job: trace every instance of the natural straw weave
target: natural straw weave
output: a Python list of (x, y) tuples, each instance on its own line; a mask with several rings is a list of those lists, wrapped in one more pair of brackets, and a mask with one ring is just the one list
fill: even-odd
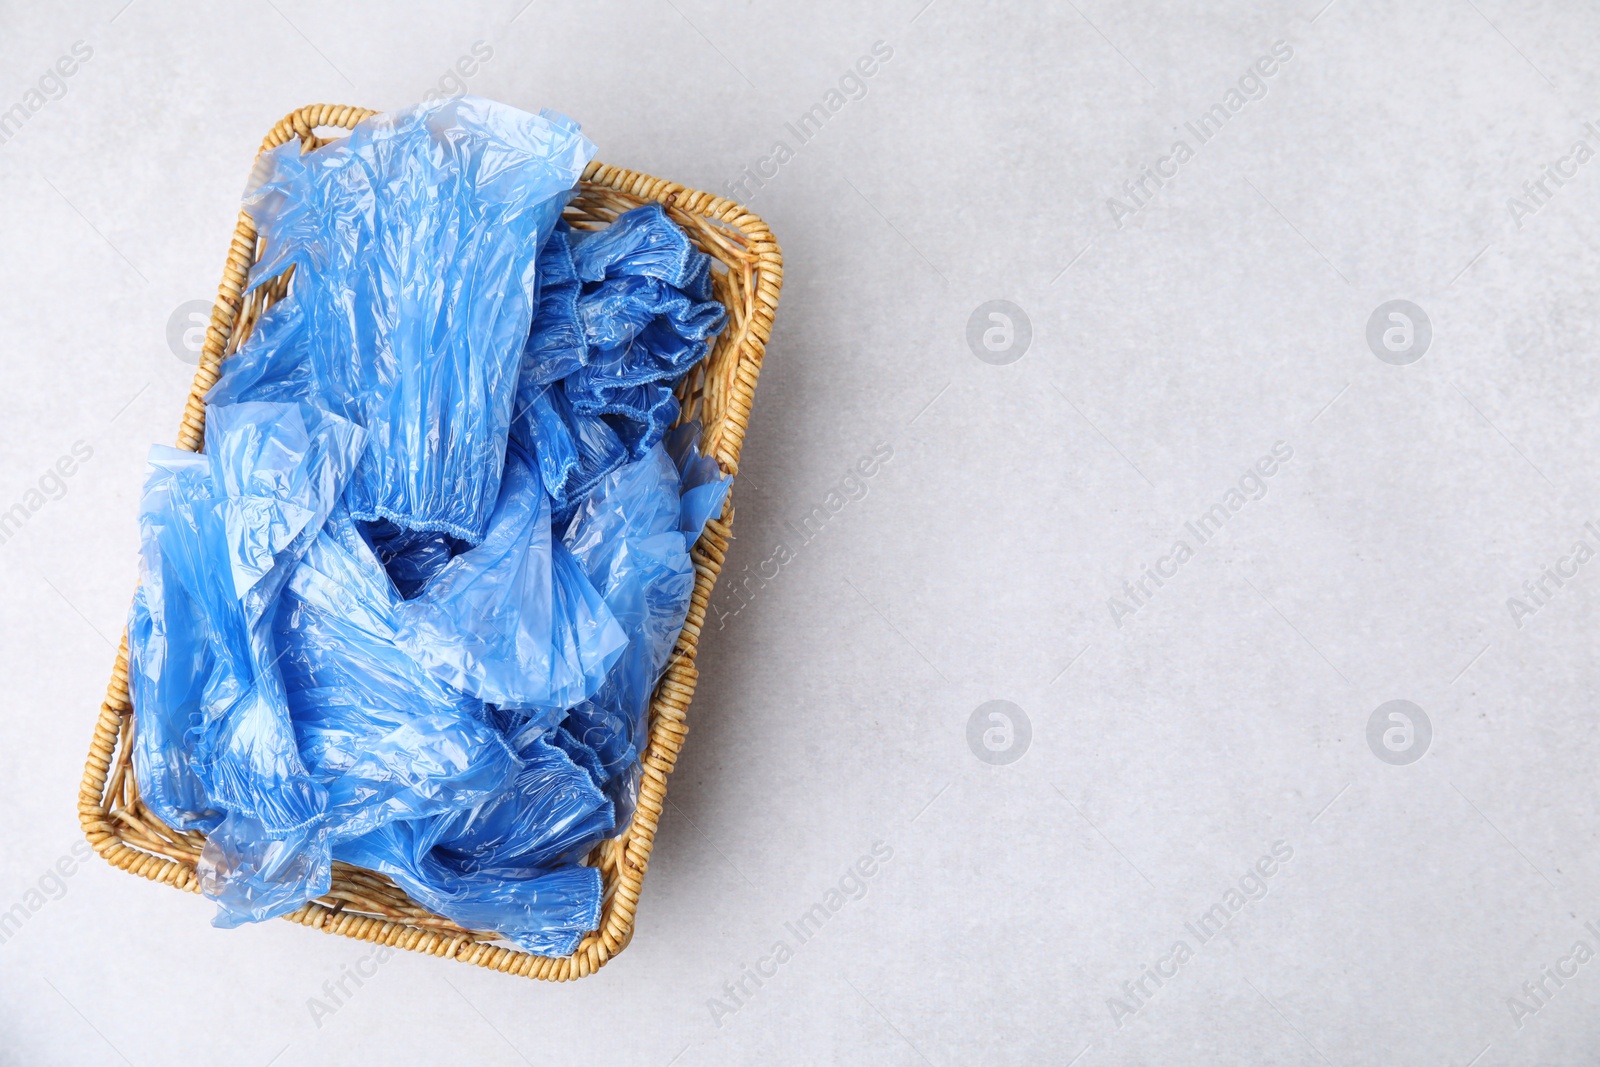
[[(729, 542), (733, 512), (731, 499), (692, 549), (697, 576), (687, 621), (652, 701), (649, 744), (641, 756), (642, 776), (637, 811), (622, 834), (597, 846), (588, 860), (603, 872), (604, 896), (600, 924), (570, 957), (536, 956), (498, 944), (493, 934), (466, 930), (417, 906), (387, 876), (335, 862), (330, 893), (284, 918), (330, 932), (539, 979), (566, 980), (591, 975), (628, 944), (633, 932), (635, 912), (671, 773), (687, 732), (686, 713), (698, 677), (695, 656), (709, 600)], [(713, 273), (716, 297), (727, 307), (728, 324), (709, 357), (678, 388), (684, 420), (698, 416), (704, 424), (702, 447), (728, 474), (736, 474), (752, 399), (781, 288), (781, 250), (763, 221), (736, 203), (651, 176), (591, 162), (565, 218), (578, 229), (606, 226), (620, 213), (651, 201), (659, 201), (700, 247), (727, 268)], [(89, 841), (111, 864), (144, 877), (198, 893), (195, 865), (204, 841), (202, 833), (174, 831), (156, 819), (142, 803), (131, 765), (129, 738), (136, 727), (128, 692), (126, 639), (124, 635), (95, 731), (80, 792), (80, 820)], [(244, 297), (249, 270), (260, 251), (253, 222), (242, 212), (231, 244), (200, 361), (179, 429), (177, 447), (197, 452), (203, 443), (205, 394), (219, 377), (219, 364), (250, 333), (263, 310), (290, 290), (289, 271)], [(307, 151), (325, 143), (317, 128), (351, 128), (375, 112), (355, 107), (316, 105), (291, 112), (265, 136), (260, 152), (298, 138)]]

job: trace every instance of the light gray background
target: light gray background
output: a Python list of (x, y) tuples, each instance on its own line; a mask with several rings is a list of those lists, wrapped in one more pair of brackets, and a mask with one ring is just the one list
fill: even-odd
[[(783, 139), (796, 153), (752, 200), (784, 244), (786, 281), (745, 451), (730, 575), (753, 568), (878, 445), (894, 456), (725, 626), (707, 630), (687, 747), (674, 778), (631, 948), (593, 979), (553, 987), (400, 953), (327, 1019), (307, 1003), (370, 949), (283, 923), (218, 932), (206, 901), (88, 862), (0, 950), (0, 1063), (308, 1063), (615, 1063), (1588, 1064), (1600, 1062), (1600, 961), (1590, 961), (1518, 1026), (1507, 1001), (1599, 925), (1594, 699), (1599, 562), (1590, 562), (1519, 628), (1505, 603), (1596, 526), (1600, 161), (1591, 161), (1519, 227), (1506, 202), (1600, 120), (1600, 14), (1582, 0), (1306, 0), (1298, 2), (760, 4), (485, 2), (445, 6), (96, 0), (82, 5), (0, 4), (0, 110), (81, 39), (94, 56), (0, 151), (0, 510), (20, 500), (78, 440), (94, 455), (1, 551), (0, 911), (22, 901), (76, 841), (80, 767), (135, 577), (135, 508), (147, 446), (172, 440), (191, 370), (168, 345), (172, 310), (213, 293), (250, 159), (264, 131), (290, 108), (321, 100), (390, 108), (419, 100), (480, 39), (495, 54), (467, 83), (473, 93), (577, 116), (608, 161), (719, 191)], [(1294, 58), (1119, 229), (1107, 205), (1280, 39)], [(1153, 598), (1117, 626), (1108, 604), (1279, 440), (1294, 456)], [(894, 856), (738, 1009), (723, 985), (737, 980), (878, 841)], [(1425, 309), (1434, 339), (1419, 363), (1382, 363), (1364, 339), (1372, 310), (1400, 297)], [(1420, 762), (1390, 766), (1368, 748), (1368, 716), (1393, 698), (1423, 707), (1435, 734)], [(975, 359), (965, 335), (975, 307), (1011, 300), (1031, 319), (1032, 345), (1010, 366)], [(967, 743), (969, 716), (989, 700), (1012, 700), (1032, 723), (1029, 748), (1007, 766), (981, 761)], [(784, 130), (881, 39), (894, 56), (804, 147)], [(1293, 856), (1204, 947), (1186, 929), (1280, 840)], [(1129, 1019), (1107, 1003), (1182, 938), (1195, 954)]]

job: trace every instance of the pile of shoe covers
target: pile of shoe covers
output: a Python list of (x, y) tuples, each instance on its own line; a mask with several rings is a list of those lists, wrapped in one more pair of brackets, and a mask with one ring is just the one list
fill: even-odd
[(698, 424), (681, 425), (672, 385), (707, 354), (726, 317), (712, 293), (712, 263), (656, 205), (634, 209), (599, 231), (572, 231), (560, 217), (595, 149), (568, 118), (462, 97), (366, 119), (347, 136), (303, 155), (295, 141), (260, 156), (243, 201), (265, 244), (251, 288), (293, 268), (289, 294), (268, 309), (208, 392), (203, 453), (152, 448), (140, 507), (141, 581), (128, 624), (134, 767), (144, 804), (168, 826), (207, 834), (198, 876), (224, 927), (284, 914), (329, 891), (334, 859), (387, 874), (418, 904), (471, 930), (490, 931), (532, 953), (566, 955), (599, 923), (601, 875), (583, 859), (632, 817), (651, 696), (688, 613), (695, 574), (689, 552), (708, 519), (720, 515), (731, 481), (697, 449)]

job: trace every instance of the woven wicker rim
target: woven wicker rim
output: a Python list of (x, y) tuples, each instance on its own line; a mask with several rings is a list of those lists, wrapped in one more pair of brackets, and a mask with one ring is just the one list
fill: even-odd
[[(545, 957), (508, 948), (489, 933), (468, 931), (416, 905), (386, 877), (336, 862), (330, 892), (283, 918), (333, 933), (538, 979), (564, 981), (592, 974), (628, 945), (633, 933), (636, 906), (665, 800), (667, 782), (687, 732), (686, 713), (698, 676), (695, 657), (709, 601), (731, 537), (732, 498), (691, 551), (697, 576), (687, 621), (652, 701), (649, 743), (642, 755), (638, 808), (623, 833), (598, 845), (589, 860), (602, 871), (604, 895), (599, 925), (569, 957)], [(750, 408), (783, 281), (781, 250), (763, 220), (737, 203), (641, 173), (590, 162), (566, 217), (579, 228), (606, 224), (620, 212), (654, 200), (727, 270), (714, 272), (715, 293), (728, 309), (728, 325), (708, 358), (678, 388), (684, 419), (699, 417), (705, 427), (701, 446), (729, 474), (736, 474)], [(133, 719), (127, 684), (127, 642), (124, 634), (94, 732), (79, 795), (80, 822), (97, 853), (119, 869), (198, 893), (195, 865), (204, 836), (168, 828), (142, 806), (129, 752)], [(204, 396), (217, 379), (221, 362), (252, 330), (262, 310), (287, 293), (290, 279), (283, 275), (243, 297), (249, 271), (259, 251), (255, 227), (241, 211), (225, 265), (200, 361), (179, 427), (177, 447), (198, 452), (204, 437)], [(374, 111), (348, 106), (312, 105), (287, 114), (262, 140), (262, 153), (298, 137), (306, 151), (325, 143), (318, 128), (350, 129)]]

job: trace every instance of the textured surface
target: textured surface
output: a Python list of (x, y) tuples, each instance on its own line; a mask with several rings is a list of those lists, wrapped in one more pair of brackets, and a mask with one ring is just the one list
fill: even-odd
[[(0, 111), (82, 39), (94, 54), (0, 149), (6, 240), (0, 255), (0, 509), (39, 503), (0, 546), (1, 773), (8, 830), (0, 880), (0, 1063), (163, 1063), (185, 1043), (239, 1062), (521, 1063), (612, 1056), (629, 1063), (1006, 1063), (1587, 1064), (1600, 1044), (1600, 960), (1526, 993), (1581, 940), (1600, 950), (1594, 712), (1598, 561), (1536, 603), (1522, 587), (1600, 537), (1597, 342), (1600, 162), (1572, 158), (1600, 87), (1592, 50), (1600, 18), (1581, 3), (1414, 3), (985, 5), (967, 2), (721, 8), (682, 0), (573, 12), (543, 1), (374, 10), (280, 1), (236, 8), (114, 0), (71, 15), (21, 3), (0, 7)], [(266, 126), (317, 98), (392, 107), (423, 97), (481, 40), (492, 54), (461, 81), (481, 95), (573, 113), (610, 162), (748, 200), (784, 241), (787, 286), (741, 459), (738, 530), (702, 644), (702, 672), (628, 952), (585, 982), (548, 987), (276, 924), (213, 932), (207, 902), (73, 857), (82, 751), (134, 580), (135, 504), (146, 445), (171, 439), (192, 370), (167, 341), (173, 310), (212, 294), (248, 161)], [(1368, 318), (1401, 298), (1426, 312), (1433, 337), (1419, 362), (1395, 366), (1368, 347)], [(1421, 760), (1389, 764), (1368, 743), (1369, 718), (1389, 700), (1413, 701), (1433, 728)], [(1206, 144), (1186, 131), (1282, 39), (1294, 51)], [(1205, 944), (1189, 930), (1280, 841), (1294, 852)], [(1006, 365), (1003, 322), (968, 320), (989, 300), (1013, 301), (1031, 320), (1026, 353)], [(1293, 450), (1254, 499), (1228, 510), (1228, 491), (1280, 441)], [(882, 39), (894, 55), (833, 102), (826, 95)], [(1157, 165), (1175, 174), (1141, 206), (1123, 187)], [(1216, 504), (1230, 515), (1204, 545), (1185, 529)], [(1553, 163), (1576, 176), (1535, 196), (1522, 189)], [(1149, 566), (1174, 574), (1138, 600), (1125, 594)], [(804, 144), (790, 129), (815, 104), (828, 118)]]

